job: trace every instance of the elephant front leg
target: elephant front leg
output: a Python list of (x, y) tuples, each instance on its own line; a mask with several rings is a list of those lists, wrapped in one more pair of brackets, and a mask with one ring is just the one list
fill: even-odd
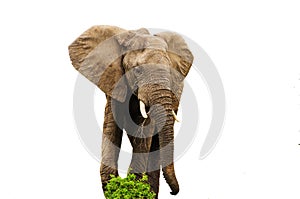
[(156, 199), (158, 198), (159, 187), (160, 169), (160, 158), (159, 143), (158, 136), (157, 134), (152, 137), (142, 138), (138, 138), (131, 136), (129, 136), (130, 141), (133, 147), (133, 153), (132, 160), (130, 165), (131, 171), (130, 169), (130, 173), (135, 173), (137, 177), (137, 178), (141, 178), (143, 173), (146, 173), (148, 177), (148, 183), (150, 184), (151, 190), (152, 191), (157, 194), (156, 195)]
[(133, 151), (132, 158), (129, 170), (130, 173), (134, 173), (136, 174), (138, 178), (142, 176), (142, 174), (147, 172), (148, 163), (150, 148), (151, 148), (152, 136), (154, 132), (154, 122), (149, 119), (147, 120), (141, 121), (140, 125), (133, 127), (135, 128), (128, 129), (128, 136), (130, 141), (133, 148)]
[(138, 178), (142, 177), (142, 174), (147, 172), (147, 166), (148, 162), (149, 154), (151, 143), (151, 137), (149, 138), (138, 138), (130, 135), (128, 136), (133, 148), (133, 151), (131, 163), (129, 168), (129, 172), (131, 173), (135, 173)]
[(102, 187), (105, 192), (105, 187), (108, 182), (111, 178), (110, 175), (112, 174), (116, 176), (118, 176), (118, 161), (121, 145), (123, 132), (121, 128), (119, 128), (116, 122), (115, 123), (113, 112), (112, 112), (110, 100), (108, 100), (105, 110), (105, 115), (103, 128), (102, 145), (102, 157), (100, 171), (102, 186)]

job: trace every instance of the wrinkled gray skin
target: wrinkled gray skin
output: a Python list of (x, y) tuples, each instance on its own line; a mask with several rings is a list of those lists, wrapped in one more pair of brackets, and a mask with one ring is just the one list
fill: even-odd
[[(175, 33), (165, 32), (152, 36), (145, 28), (134, 31), (129, 31), (113, 26), (94, 26), (86, 31), (69, 46), (69, 53), (73, 65), (77, 70), (100, 88), (106, 95), (107, 99), (103, 129), (102, 152), (102, 159), (100, 172), (104, 191), (111, 174), (118, 176), (117, 164), (122, 140), (123, 129), (126, 130), (133, 149), (133, 155), (130, 167), (132, 172), (140, 176), (142, 172), (147, 172), (152, 190), (158, 195), (159, 187), (160, 165), (164, 176), (174, 195), (179, 192), (179, 186), (175, 175), (173, 159), (174, 147), (174, 117), (171, 110), (177, 113), (179, 102), (183, 87), (183, 81), (188, 73), (193, 61), (193, 57), (182, 37)], [(148, 118), (144, 118), (141, 113), (140, 101), (144, 102)]]

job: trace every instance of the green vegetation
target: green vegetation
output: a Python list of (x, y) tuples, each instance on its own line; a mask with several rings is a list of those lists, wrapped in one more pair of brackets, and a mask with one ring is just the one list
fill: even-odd
[(142, 178), (137, 180), (135, 174), (128, 174), (127, 178), (116, 177), (113, 175), (111, 175), (112, 179), (110, 180), (106, 186), (105, 197), (108, 199), (154, 199), (156, 194), (154, 192), (150, 191), (150, 186), (147, 182), (148, 180), (148, 176), (144, 174), (143, 174)]

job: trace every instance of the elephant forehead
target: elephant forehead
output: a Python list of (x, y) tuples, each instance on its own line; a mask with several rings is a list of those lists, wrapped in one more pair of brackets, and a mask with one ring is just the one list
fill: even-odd
[(150, 35), (143, 35), (142, 37), (144, 38), (145, 42), (145, 48), (152, 49), (157, 49), (161, 50), (166, 51), (168, 46), (167, 46), (166, 42), (162, 39), (158, 37)]
[(130, 36), (124, 38), (123, 40), (119, 39), (120, 44), (126, 47), (127, 51), (131, 51), (143, 49), (156, 49), (166, 51), (167, 47), (168, 47), (165, 41), (162, 39), (158, 37), (151, 35), (141, 34), (135, 33), (131, 35), (128, 35)]
[(123, 60), (123, 64), (128, 67), (133, 67), (147, 64), (148, 66), (149, 64), (156, 65), (170, 65), (170, 60), (166, 52), (164, 51), (159, 50), (155, 49), (147, 49), (149, 48), (142, 50), (132, 51), (126, 54)]

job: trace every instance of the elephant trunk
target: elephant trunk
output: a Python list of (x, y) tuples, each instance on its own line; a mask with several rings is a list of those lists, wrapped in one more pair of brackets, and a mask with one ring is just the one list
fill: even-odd
[(156, 128), (159, 136), (160, 156), (160, 164), (162, 165), (162, 169), (164, 177), (172, 190), (171, 194), (176, 195), (179, 191), (179, 185), (175, 175), (174, 164), (173, 159), (174, 161), (174, 117), (172, 111), (172, 98), (171, 91), (167, 89), (157, 89), (156, 87), (156, 91), (152, 93), (150, 97), (150, 101), (152, 109), (150, 109), (150, 113), (151, 117), (155, 120)]

